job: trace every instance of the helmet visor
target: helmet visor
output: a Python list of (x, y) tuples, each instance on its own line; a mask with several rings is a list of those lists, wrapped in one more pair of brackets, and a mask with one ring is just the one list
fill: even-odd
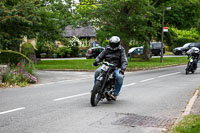
[(115, 48), (119, 46), (119, 43), (110, 43), (110, 47), (113, 48)]

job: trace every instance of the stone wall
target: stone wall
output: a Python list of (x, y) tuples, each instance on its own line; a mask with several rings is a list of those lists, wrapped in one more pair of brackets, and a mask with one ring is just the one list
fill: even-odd
[(3, 75), (3, 74), (6, 70), (7, 69), (7, 65), (0, 65), (0, 83), (2, 83)]

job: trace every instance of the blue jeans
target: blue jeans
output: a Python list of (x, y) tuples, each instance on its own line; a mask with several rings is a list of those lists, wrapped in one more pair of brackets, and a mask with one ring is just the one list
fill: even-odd
[[(116, 78), (115, 86), (115, 90), (114, 95), (116, 95), (116, 97), (119, 93), (121, 89), (123, 83), (124, 75), (120, 74), (118, 69), (116, 69), (115, 71), (114, 69), (114, 73)], [(95, 83), (97, 78), (98, 77), (102, 70), (101, 71), (101, 67), (100, 66), (97, 70), (96, 68), (95, 75), (95, 81), (94, 79)]]
[(196, 69), (197, 68), (198, 60), (195, 60), (194, 63), (194, 69)]

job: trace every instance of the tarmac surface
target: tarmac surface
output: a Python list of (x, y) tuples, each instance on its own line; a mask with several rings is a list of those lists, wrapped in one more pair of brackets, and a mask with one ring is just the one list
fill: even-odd
[[(76, 79), (76, 77), (73, 72), (67, 71), (39, 71), (37, 72), (39, 77), (40, 77), (40, 83), (38, 84), (43, 84), (51, 82), (54, 82), (62, 80), (69, 80), (72, 78), (75, 79)], [(200, 115), (200, 91), (192, 107), (190, 114), (195, 115)], [(93, 77), (93, 72), (78, 72), (78, 74), (79, 76), (84, 78), (85, 76), (89, 74), (89, 77)], [(70, 74), (72, 76), (69, 76), (71, 78), (69, 79), (65, 76), (67, 74), (68, 75)], [(48, 74), (46, 73), (51, 73), (51, 76), (47, 76)]]
[(198, 95), (197, 99), (195, 101), (190, 114), (196, 115), (200, 115), (200, 96)]

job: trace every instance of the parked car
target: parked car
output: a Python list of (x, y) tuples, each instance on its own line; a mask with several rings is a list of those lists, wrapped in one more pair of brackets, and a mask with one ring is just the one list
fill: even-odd
[[(150, 49), (152, 53), (152, 55), (155, 55), (156, 56), (161, 54), (161, 42), (151, 42), (150, 45)], [(165, 43), (163, 46), (163, 55), (165, 52)]]
[(96, 58), (104, 49), (104, 47), (91, 47), (93, 48), (89, 48), (86, 53), (86, 57), (87, 59)]
[(128, 57), (131, 57), (133, 55), (142, 55), (144, 50), (143, 47), (134, 47), (130, 49), (129, 49), (128, 53)]
[(181, 55), (186, 54), (187, 51), (193, 47), (196, 47), (200, 49), (200, 42), (190, 42), (192, 43), (187, 43), (182, 46), (183, 47), (178, 47), (173, 49), (173, 53), (176, 55)]
[[(137, 55), (135, 56), (140, 55), (144, 54), (144, 47), (142, 46), (140, 47), (134, 47), (130, 49), (129, 49), (128, 53), (128, 57), (135, 57), (133, 56)], [(152, 57), (152, 53), (150, 51), (150, 57)]]

